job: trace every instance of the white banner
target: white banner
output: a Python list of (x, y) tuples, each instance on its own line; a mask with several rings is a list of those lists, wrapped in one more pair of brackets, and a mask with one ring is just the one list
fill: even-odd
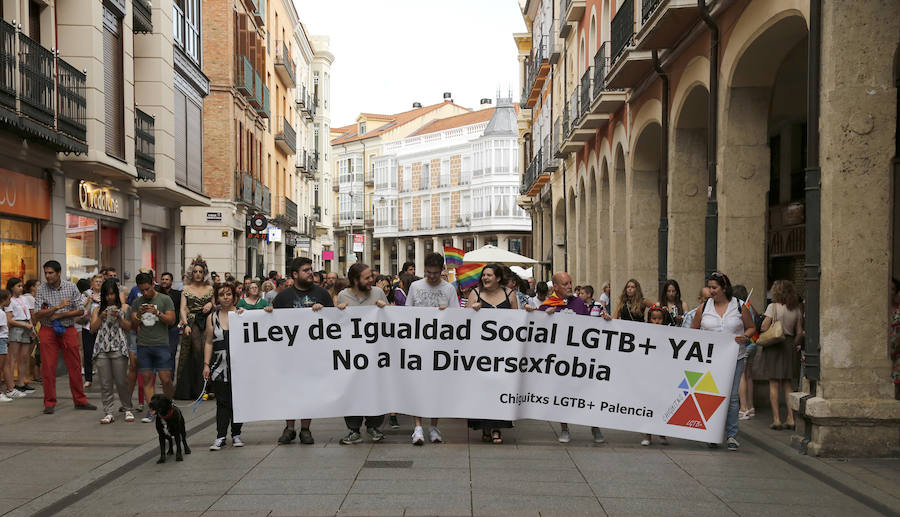
[[(384, 414), (390, 412), (429, 417), (472, 418), (506, 420), (529, 419), (557, 421), (712, 442), (721, 442), (738, 349), (733, 335), (567, 314), (488, 309), (478, 311), (459, 309), (350, 307), (346, 309), (251, 311), (229, 315), (231, 359), (235, 420), (239, 422)], [(261, 381), (275, 389), (259, 390)]]

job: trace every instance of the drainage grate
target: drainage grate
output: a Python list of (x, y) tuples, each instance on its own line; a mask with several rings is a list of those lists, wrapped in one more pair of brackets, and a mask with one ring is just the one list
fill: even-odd
[(411, 468), (414, 462), (410, 460), (371, 460), (365, 462), (363, 468)]

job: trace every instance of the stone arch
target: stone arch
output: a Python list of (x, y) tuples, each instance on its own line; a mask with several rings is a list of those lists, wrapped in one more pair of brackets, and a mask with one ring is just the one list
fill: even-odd
[(635, 278), (642, 283), (644, 296), (651, 299), (657, 299), (658, 257), (658, 238), (660, 206), (659, 188), (660, 140), (663, 136), (660, 124), (656, 121), (651, 121), (639, 129), (631, 155), (631, 167), (626, 172), (626, 191), (628, 208), (626, 217), (627, 239), (627, 254), (629, 277)]
[(597, 49), (597, 43), (598, 33), (597, 28), (596, 8), (594, 5), (591, 9), (590, 23), (589, 30), (589, 55), (593, 55)]
[(623, 288), (628, 274), (626, 246), (626, 157), (623, 144), (617, 144), (615, 148), (613, 167), (609, 180), (611, 205), (610, 209), (611, 229), (611, 272), (612, 292), (615, 293)]
[(583, 72), (586, 66), (587, 53), (586, 48), (585, 35), (583, 31), (580, 36), (580, 41), (578, 51), (578, 66), (577, 70), (576, 77), (579, 77)]
[(709, 93), (703, 84), (696, 83), (683, 97), (678, 110), (672, 118), (673, 122), (670, 136), (668, 189), (669, 195), (668, 212), (669, 226), (668, 267), (667, 276), (680, 282), (686, 300), (693, 300), (693, 292), (701, 287), (704, 283), (706, 188), (708, 183), (707, 170), (708, 112)]
[(699, 85), (708, 90), (709, 68), (709, 59), (705, 56), (696, 56), (687, 64), (679, 77), (672, 94), (672, 101), (670, 105), (670, 120), (673, 128), (677, 123), (677, 117), (684, 112), (683, 106), (689, 94), (693, 92), (694, 88)]
[(568, 190), (566, 212), (567, 216), (566, 221), (566, 245), (567, 257), (564, 270), (574, 276), (578, 266), (578, 244), (579, 240), (577, 232), (577, 217), (578, 213), (577, 204), (577, 194), (574, 186), (569, 186)]
[(577, 236), (578, 246), (576, 251), (575, 272), (575, 278), (578, 284), (583, 284), (587, 282), (588, 274), (588, 246), (589, 234), (585, 231), (588, 219), (589, 197), (587, 193), (584, 174), (580, 174), (578, 182), (576, 203), (578, 215), (576, 228), (574, 229)]
[(601, 36), (600, 38), (602, 44), (610, 40), (610, 0), (603, 0), (601, 12), (600, 31)]
[[(802, 10), (789, 7), (796, 2), (760, 2), (759, 6), (750, 5), (735, 25), (733, 43), (738, 48), (729, 59), (720, 109), (721, 128), (718, 155), (718, 197), (717, 265), (737, 283), (742, 283), (758, 292), (765, 292), (767, 272), (771, 269), (774, 276), (796, 280), (799, 291), (803, 291), (803, 274), (794, 274), (801, 269), (805, 253), (805, 240), (787, 229), (785, 209), (793, 197), (802, 204), (805, 155), (802, 151), (806, 114), (806, 54), (807, 22)], [(769, 7), (768, 18), (759, 18), (762, 7)], [(789, 241), (796, 241), (796, 246), (783, 246)], [(796, 175), (793, 189), (790, 178)]]

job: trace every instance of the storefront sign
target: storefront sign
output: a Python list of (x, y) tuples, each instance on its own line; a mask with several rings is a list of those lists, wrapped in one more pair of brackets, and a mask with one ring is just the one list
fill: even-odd
[(50, 188), (47, 181), (4, 169), (0, 169), (0, 213), (4, 213), (48, 220), (50, 219)]
[(311, 246), (311, 242), (310, 238), (306, 237), (301, 237), (297, 239), (297, 243), (296, 246), (302, 248), (309, 249)]
[(327, 251), (322, 251), (322, 260), (334, 260), (334, 251), (333, 251), (325, 250)]
[(269, 225), (267, 229), (267, 242), (274, 243), (278, 243), (282, 242), (282, 235), (283, 237), (282, 228), (270, 225)]
[(111, 189), (92, 182), (81, 180), (78, 184), (78, 200), (81, 208), (85, 210), (96, 210), (113, 214), (119, 214), (120, 202), (114, 195)]
[(363, 234), (354, 234), (353, 239), (352, 252), (364, 252), (365, 235)]
[(223, 216), (222, 212), (206, 212), (206, 220), (210, 222), (213, 221), (222, 221)]

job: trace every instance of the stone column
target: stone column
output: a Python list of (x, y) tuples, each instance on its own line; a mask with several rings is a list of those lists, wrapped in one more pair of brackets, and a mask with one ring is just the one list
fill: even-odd
[(497, 248), (504, 250), (508, 250), (509, 246), (509, 235), (505, 234), (498, 234), (497, 237), (498, 241)]
[(406, 239), (402, 238), (395, 239), (397, 250), (397, 258), (398, 264), (397, 266), (398, 270), (402, 267), (404, 262), (408, 261), (407, 252), (407, 246)]
[(474, 242), (475, 240), (474, 246), (476, 250), (484, 246), (485, 242), (484, 238), (481, 234), (475, 233), (474, 236)]
[[(891, 271), (891, 222), (893, 210), (891, 192), (897, 107), (897, 95), (892, 74), (896, 72), (895, 54), (900, 36), (900, 3), (887, 1), (859, 3), (823, 2), (820, 120), (821, 212), (821, 378), (814, 397), (806, 401), (806, 412), (812, 424), (812, 438), (807, 448), (810, 454), (835, 456), (896, 455), (900, 449), (900, 404), (894, 398), (887, 348), (889, 327), (888, 306)], [(798, 409), (803, 392), (792, 395), (792, 408)], [(846, 293), (855, 293), (852, 310), (848, 311)]]
[(43, 264), (49, 260), (57, 260), (61, 265), (64, 276), (66, 269), (66, 211), (65, 190), (66, 184), (65, 177), (62, 171), (54, 168), (52, 175), (50, 198), (50, 211), (51, 219), (46, 223), (40, 236), (41, 255), (38, 267), (38, 278), (43, 278)]
[(424, 242), (424, 237), (414, 237), (415, 249), (415, 254), (416, 274), (422, 276), (424, 273), (424, 259), (425, 255)]
[(463, 243), (462, 236), (458, 234), (454, 234), (452, 235), (453, 247), (454, 247), (458, 249), (462, 249)]
[(380, 251), (379, 269), (382, 274), (392, 274), (390, 263), (391, 250), (390, 249), (390, 244), (387, 238), (379, 237)]
[(362, 262), (370, 266), (370, 268), (373, 264), (373, 241), (372, 232), (368, 230), (365, 230), (362, 232), (365, 237), (362, 256)]
[(126, 212), (128, 217), (123, 226), (121, 249), (122, 266), (123, 272), (121, 276), (127, 279), (127, 285), (134, 285), (134, 279), (142, 265), (142, 253), (141, 214), (140, 201), (136, 195), (130, 194), (126, 198)]

